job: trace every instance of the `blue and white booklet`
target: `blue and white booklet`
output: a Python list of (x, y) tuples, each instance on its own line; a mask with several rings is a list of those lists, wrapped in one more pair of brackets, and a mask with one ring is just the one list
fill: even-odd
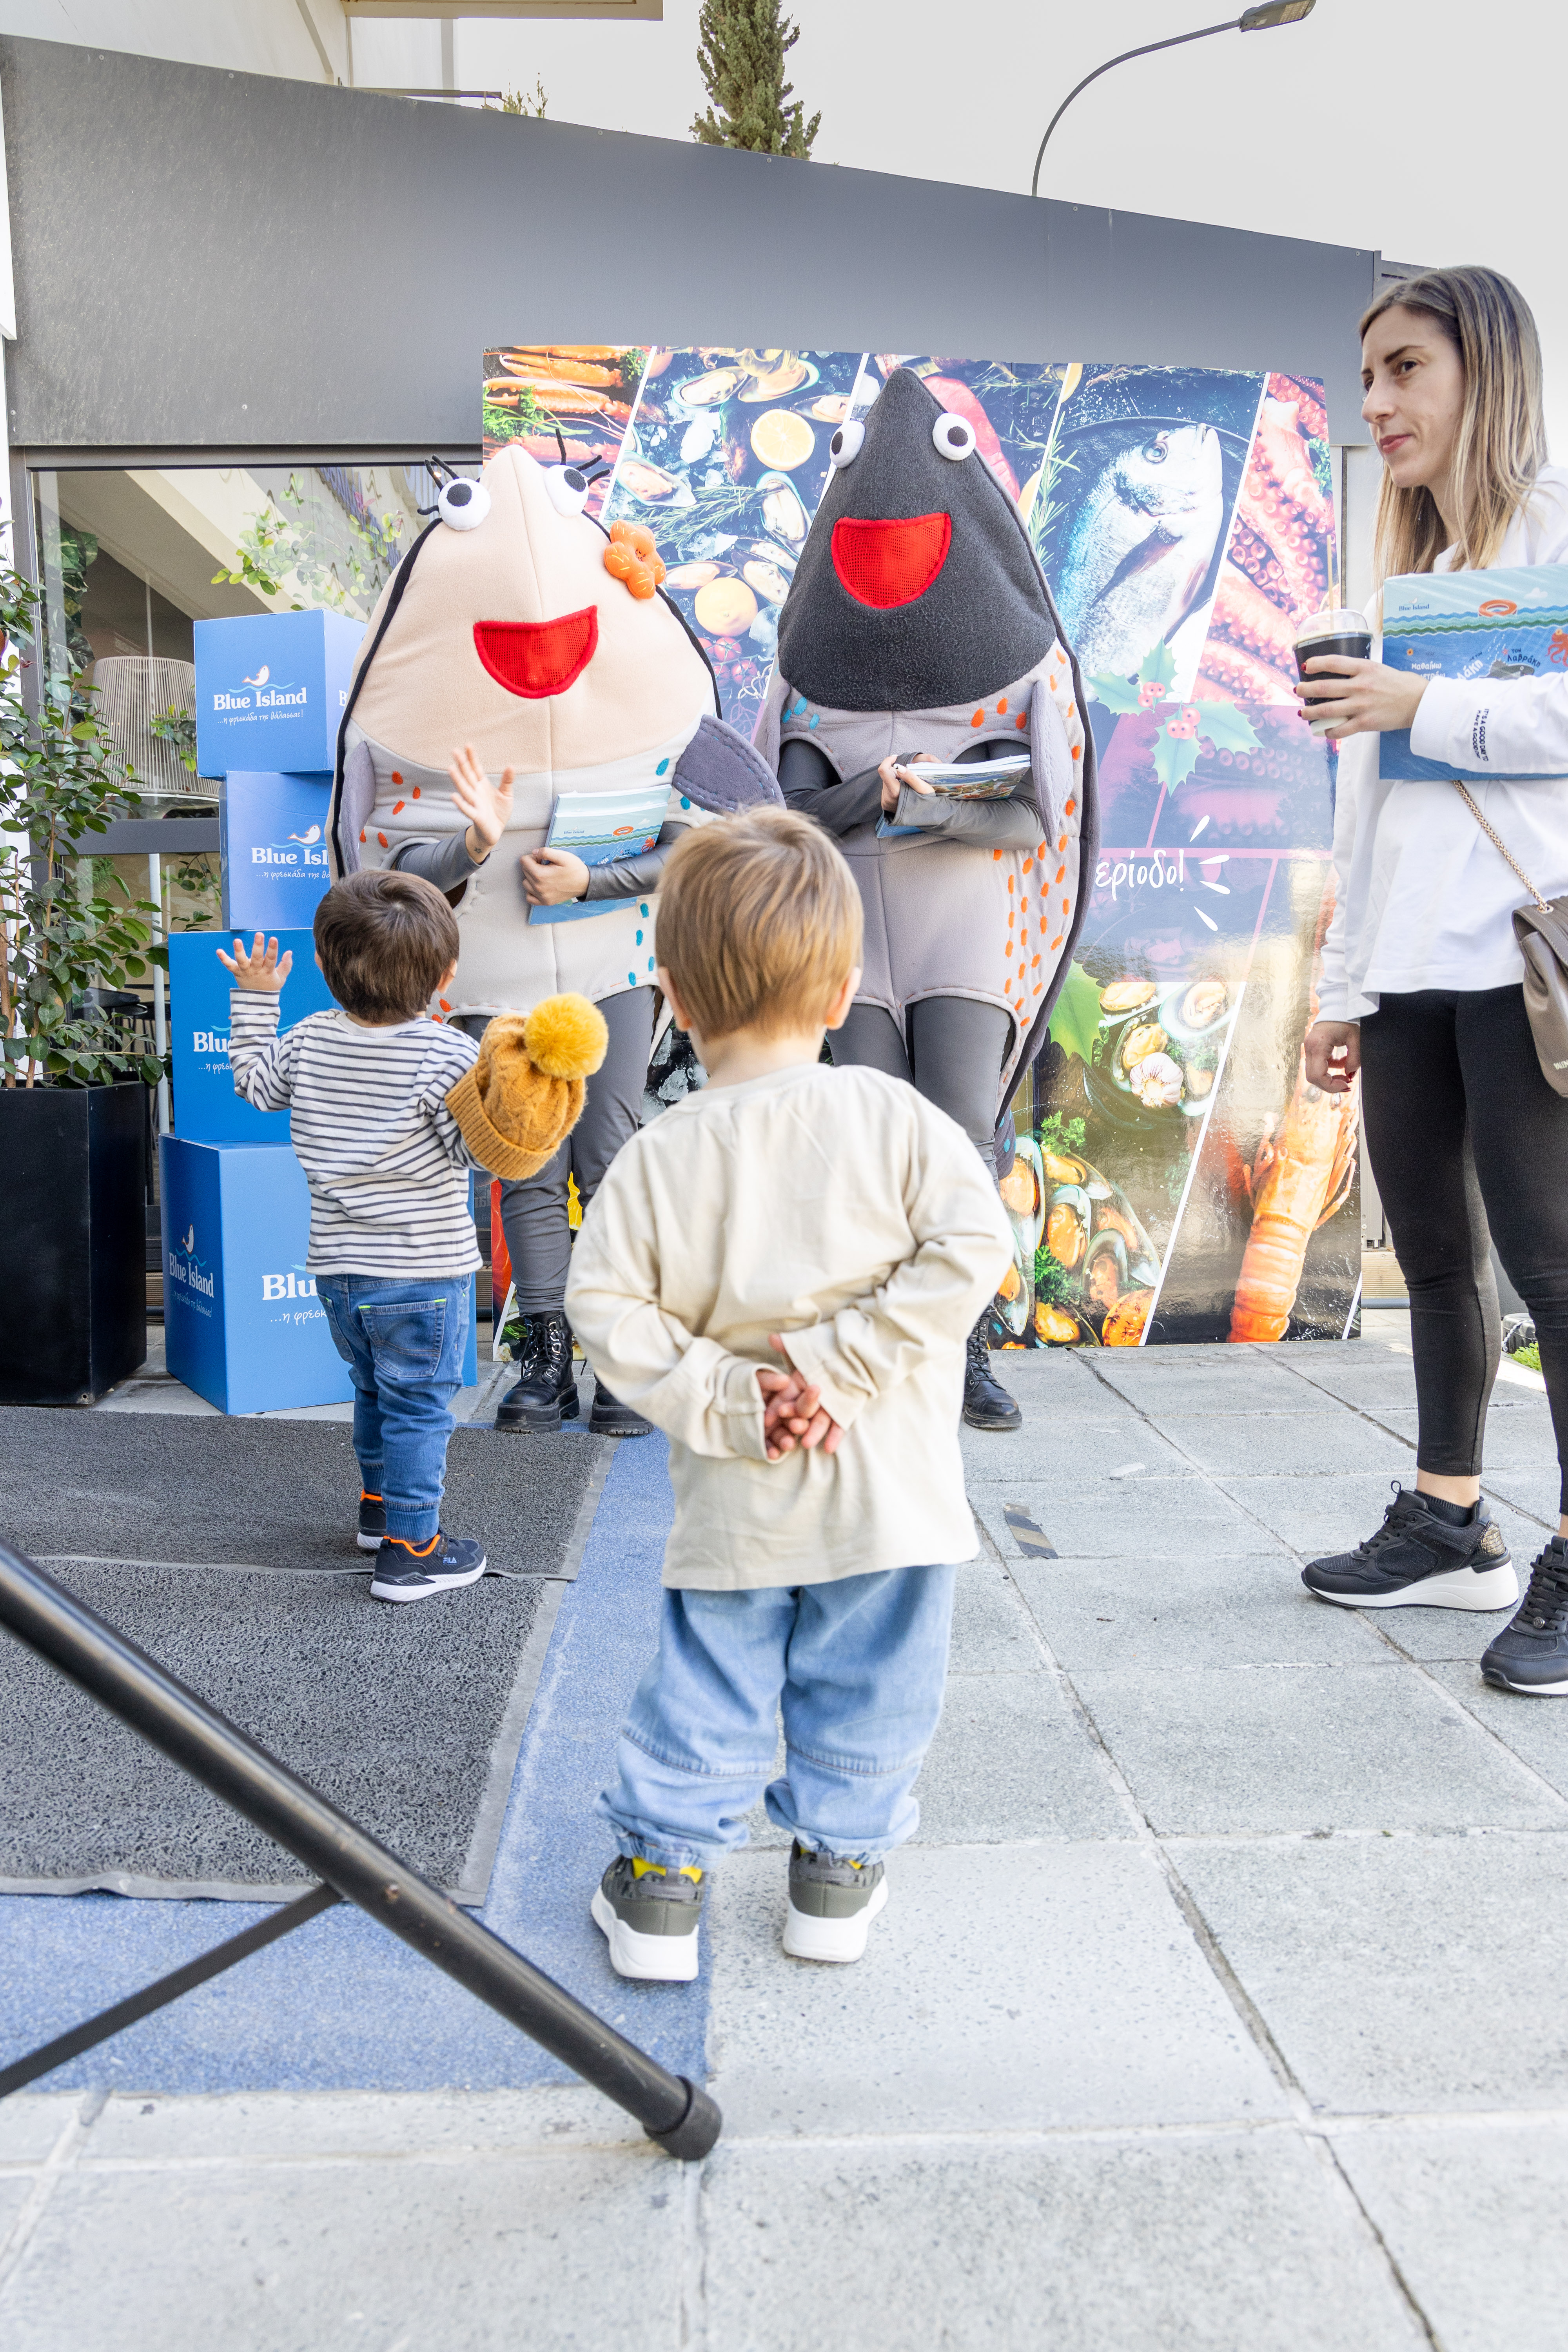
[[(1410, 675), (1479, 681), (1510, 679), (1568, 671), (1568, 564), (1396, 576), (1385, 582), (1383, 593), (1384, 664)], [(1380, 774), (1383, 781), (1496, 781), (1495, 770), (1465, 768), (1417, 757), (1412, 752), (1408, 730), (1381, 737)]]
[[(656, 845), (667, 816), (671, 787), (661, 785), (611, 793), (565, 793), (555, 799), (546, 845), (570, 851), (591, 867), (647, 853)], [(623, 908), (628, 901), (612, 898), (591, 902), (572, 901), (550, 907), (530, 906), (529, 923), (551, 923), (589, 918)]]

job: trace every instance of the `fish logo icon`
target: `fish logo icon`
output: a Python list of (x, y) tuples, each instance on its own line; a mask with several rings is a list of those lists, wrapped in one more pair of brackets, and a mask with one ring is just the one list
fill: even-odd
[(195, 1234), (193, 1222), (188, 1228), (185, 1236), (180, 1241), (179, 1247), (187, 1254), (194, 1252)]
[(318, 843), (321, 837), (321, 826), (318, 824), (312, 824), (304, 834), (290, 834), (287, 838), (291, 842), (302, 846), (310, 846)]
[(269, 665), (263, 664), (255, 677), (246, 677), (243, 681), (247, 685), (259, 688), (269, 681)]

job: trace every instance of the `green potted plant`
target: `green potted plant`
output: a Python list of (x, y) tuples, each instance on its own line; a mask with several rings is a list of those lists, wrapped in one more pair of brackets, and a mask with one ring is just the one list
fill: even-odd
[(100, 888), (90, 857), (79, 857), (71, 845), (140, 807), (129, 769), (117, 758), (81, 675), (56, 674), (40, 657), (40, 592), (9, 567), (0, 567), (0, 1160), (6, 1171), (5, 1215), (0, 1221), (0, 1403), (90, 1403), (143, 1361), (146, 1339), (143, 1195), (145, 1089), (160, 1076), (162, 1066), (117, 1026), (107, 998), (148, 973), (165, 950), (153, 944), (159, 910), (130, 897), (111, 872)]

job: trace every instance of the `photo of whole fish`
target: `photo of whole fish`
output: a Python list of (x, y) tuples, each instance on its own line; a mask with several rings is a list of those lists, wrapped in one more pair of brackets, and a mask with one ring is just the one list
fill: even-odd
[[(1359, 1293), (1359, 1204), (1354, 1115), (1327, 1119), (1305, 1092), (1300, 1056), (1328, 900), (1334, 752), (1308, 730), (1295, 700), (1294, 629), (1339, 589), (1328, 422), (1319, 384), (1284, 373), (778, 347), (550, 346), (516, 341), (484, 353), (480, 406), (485, 455), (516, 439), (541, 463), (586, 471), (590, 515), (646, 525), (667, 570), (663, 587), (710, 661), (723, 717), (751, 734), (768, 689), (782, 606), (831, 470), (833, 435), (867, 410), (895, 367), (908, 367), (973, 434), (973, 454), (1016, 503), (1081, 664), (1099, 760), (1102, 844), (1076, 960), (1039, 1058), (1023, 1069), (997, 1153), (1016, 1252), (991, 1318), (994, 1346), (1125, 1345), (1347, 1335)], [(648, 1082), (647, 1117), (702, 1082), (684, 1039), (669, 1034)]]

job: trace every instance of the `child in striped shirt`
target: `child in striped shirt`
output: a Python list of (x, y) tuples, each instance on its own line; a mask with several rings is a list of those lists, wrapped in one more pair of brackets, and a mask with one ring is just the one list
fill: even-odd
[(479, 1541), (447, 1535), (439, 1525), (446, 1455), (471, 1315), (474, 1273), (481, 1262), (468, 1205), (469, 1170), (479, 1165), (446, 1099), (480, 1055), (473, 1039), (428, 1017), (426, 1008), (451, 986), (458, 952), (458, 924), (445, 896), (421, 877), (390, 871), (354, 873), (331, 889), (315, 912), (316, 961), (337, 1003), (278, 1035), (281, 994), (292, 960), (262, 934), (219, 959), (233, 975), (230, 1054), (237, 1092), (259, 1110), (291, 1109), (290, 1139), (307, 1177), (312, 1207), (308, 1260), (337, 1350), (351, 1366), (354, 1387), (353, 1441), (362, 1479), (357, 1542), (375, 1555), (372, 1595), (403, 1603), (479, 1580), (487, 1562)]

